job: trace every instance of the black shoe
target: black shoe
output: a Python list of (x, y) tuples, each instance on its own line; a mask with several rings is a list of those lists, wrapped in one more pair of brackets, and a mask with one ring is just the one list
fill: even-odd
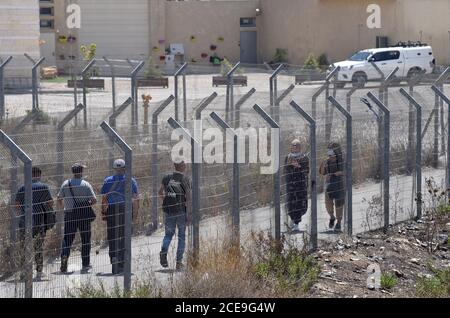
[(332, 229), (333, 229), (333, 228), (335, 224), (336, 218), (330, 218), (329, 224), (329, 228)]
[(335, 227), (334, 230), (337, 231), (341, 231), (341, 223), (339, 222), (337, 222)]
[(161, 250), (160, 255), (160, 263), (162, 267), (166, 268), (168, 267), (167, 254), (166, 252), (162, 252)]
[(64, 255), (61, 259), (61, 263), (60, 272), (63, 273), (67, 273), (68, 267), (68, 258), (65, 256)]
[(177, 261), (176, 264), (176, 269), (177, 271), (182, 270), (184, 269), (184, 265), (183, 265), (182, 261)]
[(81, 271), (80, 270), (81, 274), (85, 274), (89, 273), (89, 272), (92, 268), (92, 266), (90, 265), (86, 265), (88, 266), (83, 265)]

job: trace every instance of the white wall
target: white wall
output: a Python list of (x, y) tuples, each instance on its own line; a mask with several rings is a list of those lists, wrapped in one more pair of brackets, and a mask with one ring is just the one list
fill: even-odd
[(5, 76), (6, 86), (28, 86), (31, 82), (31, 63), (22, 54), (27, 53), (36, 60), (40, 57), (39, 42), (39, 37), (40, 33), (39, 26), (39, 4), (38, 0), (0, 0), (0, 57), (4, 59), (9, 56), (13, 56), (13, 61), (5, 68)]

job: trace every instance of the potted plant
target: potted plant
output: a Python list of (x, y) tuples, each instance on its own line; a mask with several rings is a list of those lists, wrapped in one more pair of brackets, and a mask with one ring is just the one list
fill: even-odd
[(143, 77), (137, 79), (137, 87), (159, 87), (168, 88), (169, 86), (169, 82), (167, 77), (163, 77), (162, 71), (156, 66), (151, 57), (150, 57), (148, 62), (147, 64), (147, 68)]
[[(212, 85), (216, 87), (222, 85), (227, 85), (228, 83), (227, 76), (226, 76), (229, 71), (233, 68), (233, 65), (225, 58), (224, 58), (221, 63), (221, 76), (213, 76), (213, 78)], [(233, 76), (233, 86), (247, 86), (247, 76), (242, 75), (242, 71), (239, 67), (235, 72)]]
[(280, 64), (283, 64), (288, 62), (287, 57), (287, 50), (285, 49), (277, 48), (273, 60), (268, 64), (270, 65), (272, 69), (276, 69)]
[[(98, 88), (105, 89), (105, 83), (104, 79), (93, 79), (94, 76), (99, 76), (99, 71), (97, 67), (93, 66), (86, 74), (85, 82), (83, 79), (77, 81), (77, 87), (83, 87), (84, 84), (86, 88)], [(84, 45), (80, 46), (80, 52), (82, 53), (84, 61), (90, 61), (95, 58), (96, 54), (96, 50), (97, 48), (96, 44), (93, 43), (88, 46)], [(68, 80), (68, 87), (74, 87), (74, 80)]]

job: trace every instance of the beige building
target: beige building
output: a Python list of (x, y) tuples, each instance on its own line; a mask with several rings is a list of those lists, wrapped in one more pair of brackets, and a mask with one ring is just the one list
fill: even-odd
[(40, 58), (39, 43), (39, 5), (38, 0), (2, 0), (0, 3), (0, 58), (5, 59), (12, 55), (12, 61), (5, 67), (5, 87), (29, 87), (31, 84), (31, 62), (24, 57), (24, 53), (28, 54), (34, 59)]
[[(25, 51), (38, 55), (36, 44), (36, 34), (39, 30), (39, 17), (41, 34), (41, 54), (46, 57), (46, 65), (55, 64), (61, 72), (70, 72), (72, 66), (80, 60), (80, 46), (92, 43), (97, 43), (97, 57), (128, 58), (146, 60), (150, 54), (155, 61), (168, 63), (180, 49), (182, 54), (175, 57), (190, 62), (209, 64), (211, 56), (226, 57), (233, 62), (239, 60), (250, 63), (260, 63), (272, 61), (277, 48), (288, 50), (288, 63), (302, 65), (309, 52), (318, 55), (326, 53), (331, 61), (340, 61), (359, 49), (376, 47), (376, 37), (387, 37), (391, 45), (399, 41), (418, 40), (432, 45), (439, 64), (450, 64), (449, 40), (450, 22), (450, 0), (375, 0), (380, 7), (380, 28), (368, 28), (367, 21), (373, 12), (366, 11), (374, 0), (265, 0), (215, 1), (117, 0), (40, 0), (40, 16), (36, 15), (38, 0), (2, 0), (0, 5), (9, 9), (0, 10), (0, 26), (6, 32), (1, 32), (2, 41), (13, 41), (12, 45), (2, 45), (0, 55), (5, 56), (5, 48), (17, 50), (15, 54), (21, 55)], [(81, 27), (69, 29), (67, 22), (73, 12), (66, 10), (73, 3), (81, 7)], [(178, 44), (174, 52), (170, 52), (171, 44)], [(18, 20), (12, 28), (10, 20)], [(11, 4), (21, 8), (12, 9)]]

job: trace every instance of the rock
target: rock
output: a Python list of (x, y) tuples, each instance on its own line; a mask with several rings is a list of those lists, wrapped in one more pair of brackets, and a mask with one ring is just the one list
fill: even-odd
[(361, 259), (357, 258), (350, 258), (350, 261), (358, 261)]
[(448, 240), (449, 238), (448, 234), (439, 234), (438, 237), (438, 241), (440, 245), (446, 245), (448, 244)]
[(349, 249), (353, 246), (350, 244), (345, 244), (345, 248), (348, 249)]
[(319, 254), (322, 256), (326, 256), (331, 254), (331, 252), (323, 251)]
[(396, 247), (394, 247), (393, 250), (398, 253), (398, 248)]
[(357, 255), (357, 252), (356, 251), (352, 251), (351, 254), (353, 255)]
[(326, 259), (324, 260), (326, 263), (330, 263), (332, 261), (330, 259)]
[(380, 248), (380, 251), (384, 251), (385, 249), (384, 245), (383, 247), (382, 245)]
[(337, 250), (343, 250), (345, 247), (343, 245), (339, 245), (335, 248), (337, 248)]
[(396, 269), (393, 269), (392, 272), (399, 278), (404, 277), (404, 274), (400, 271)]
[(417, 265), (420, 265), (420, 259), (416, 258), (412, 258), (411, 260), (410, 258), (410, 262)]
[(344, 243), (342, 239), (339, 239), (338, 242), (339, 245), (344, 245)]
[(384, 241), (387, 243), (391, 243), (391, 238), (390, 240), (389, 238)]
[(448, 223), (447, 222), (446, 227), (447, 232), (450, 232), (450, 223)]

